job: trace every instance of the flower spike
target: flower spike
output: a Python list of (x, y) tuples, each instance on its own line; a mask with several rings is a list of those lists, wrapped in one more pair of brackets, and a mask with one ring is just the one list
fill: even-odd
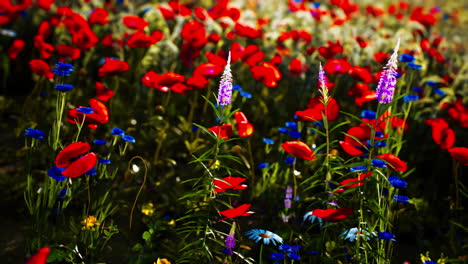
[(398, 51), (400, 43), (400, 39), (398, 39), (396, 46), (393, 53), (390, 58), (385, 67), (380, 78), (376, 92), (378, 101), (379, 103), (386, 104), (392, 102), (393, 98), (394, 91), (396, 83), (397, 66), (398, 58)]
[(227, 105), (231, 103), (232, 93), (232, 77), (230, 65), (231, 57), (231, 53), (229, 52), (227, 63), (220, 81), (220, 86), (219, 86), (217, 102), (220, 105)]

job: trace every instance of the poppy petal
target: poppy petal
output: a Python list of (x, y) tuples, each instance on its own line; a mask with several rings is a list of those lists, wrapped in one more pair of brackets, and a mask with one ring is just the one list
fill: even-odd
[(62, 168), (68, 166), (73, 162), (72, 159), (75, 159), (87, 152), (91, 149), (91, 147), (89, 143), (81, 142), (76, 142), (69, 145), (60, 151), (55, 160), (55, 163), (58, 168)]
[(94, 167), (97, 161), (97, 156), (93, 153), (92, 152), (88, 154), (81, 157), (75, 161), (62, 172), (63, 175), (67, 177), (77, 177), (87, 172)]
[(311, 148), (305, 143), (301, 141), (288, 141), (284, 143), (281, 146), (285, 151), (299, 158), (301, 158), (307, 160), (313, 160), (315, 157)]

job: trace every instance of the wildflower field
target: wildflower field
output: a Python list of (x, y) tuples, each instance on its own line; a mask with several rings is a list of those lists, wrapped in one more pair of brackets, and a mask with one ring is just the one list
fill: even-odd
[(0, 263), (160, 264), (177, 263), (204, 264), (383, 263), (468, 263), (468, 37), (467, 1), (276, 0), (178, 0), (162, 1), (124, 0), (1, 0), (0, 5), (0, 110), (1, 116), (0, 189), (1, 193), (0, 242)]

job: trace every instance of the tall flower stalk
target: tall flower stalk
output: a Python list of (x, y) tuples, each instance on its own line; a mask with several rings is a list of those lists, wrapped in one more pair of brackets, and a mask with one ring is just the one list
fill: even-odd
[(397, 43), (394, 49), (394, 51), (386, 65), (381, 75), (376, 92), (377, 96), (377, 99), (380, 104), (385, 104), (393, 102), (393, 97), (396, 84), (397, 67), (398, 57), (398, 51), (400, 43), (400, 39), (398, 39)]

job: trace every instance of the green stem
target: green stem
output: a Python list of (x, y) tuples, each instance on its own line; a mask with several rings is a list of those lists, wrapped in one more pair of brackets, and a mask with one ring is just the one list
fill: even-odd
[(63, 115), (64, 107), (65, 109), (66, 97), (66, 93), (62, 92), (61, 91), (57, 97), (56, 112), (56, 120), (54, 134), (55, 136), (53, 144), (53, 150), (56, 151), (60, 142), (60, 132)]

